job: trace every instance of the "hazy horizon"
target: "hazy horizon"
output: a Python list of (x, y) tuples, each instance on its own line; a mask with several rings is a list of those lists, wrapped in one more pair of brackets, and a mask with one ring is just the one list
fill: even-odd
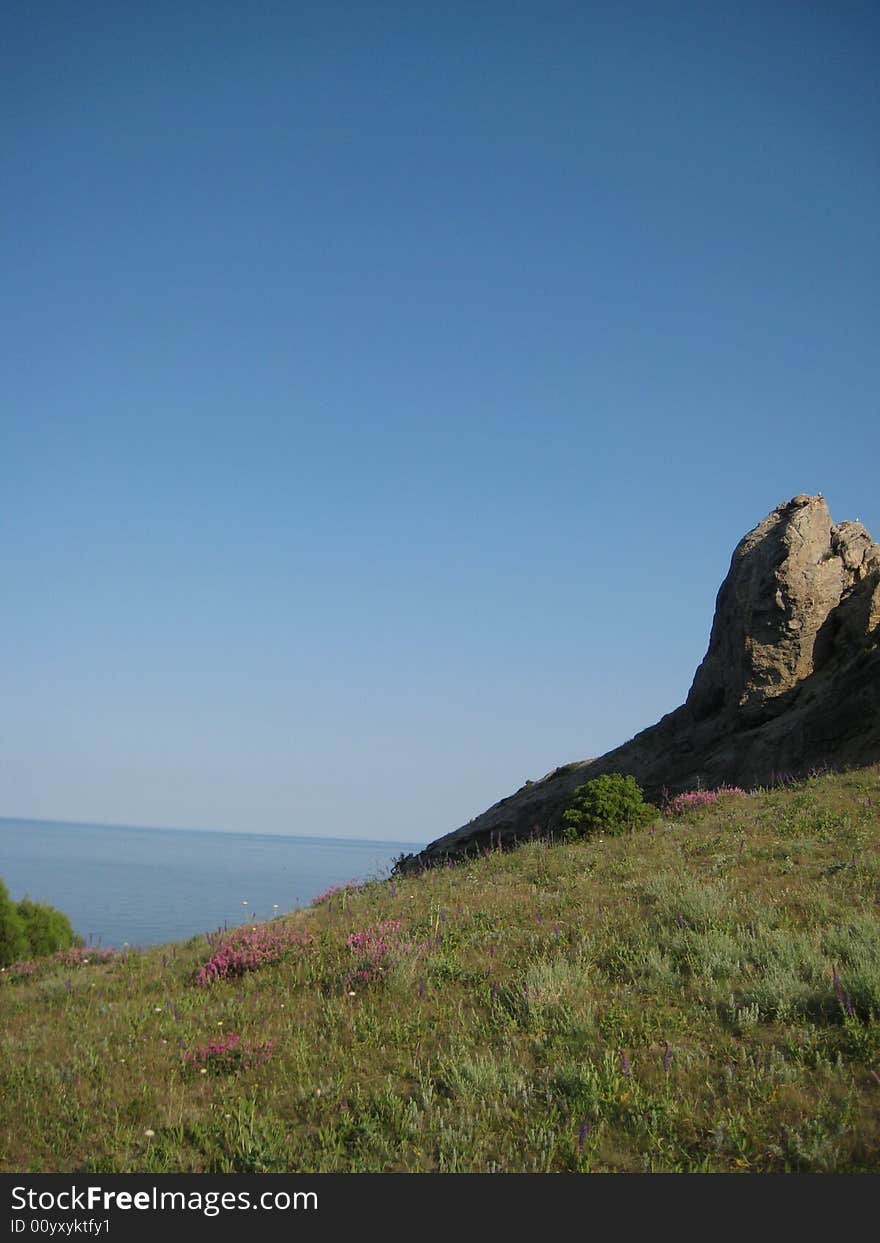
[(0, 810), (6, 818), (230, 831), (428, 843), (561, 763), (604, 754), (682, 703), (707, 645), (716, 595), (737, 542), (780, 502), (822, 491), (835, 521), (858, 518), (880, 539), (878, 378), (880, 7), (680, 4), (405, 7), (341, 4), (198, 7), (160, 3), (103, 10), (50, 3), (8, 12), (0, 55), (6, 228), (2, 232), (4, 582)]
[(20, 824), (49, 825), (60, 827), (100, 829), (120, 829), (147, 833), (160, 832), (207, 833), (255, 836), (288, 837), (303, 841), (346, 842), (381, 845), (404, 845), (415, 846), (424, 844), (415, 839), (396, 838), (332, 837), (325, 835), (312, 835), (292, 833), (285, 828), (231, 829), (216, 825), (154, 825), (114, 823), (4, 815), (0, 817), (0, 825)]

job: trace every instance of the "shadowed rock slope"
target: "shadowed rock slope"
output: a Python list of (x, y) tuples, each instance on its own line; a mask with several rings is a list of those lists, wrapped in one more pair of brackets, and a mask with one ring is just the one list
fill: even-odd
[(653, 802), (664, 793), (729, 783), (747, 787), (770, 784), (781, 775), (797, 775), (823, 765), (839, 769), (880, 760), (880, 548), (859, 522), (833, 524), (823, 497), (800, 495), (776, 508), (739, 542), (718, 595), (709, 645), (684, 704), (619, 747), (601, 757), (565, 765), (496, 804), (467, 824), (399, 863), (402, 871), (452, 858), (500, 841), (506, 843), (559, 828), (574, 789), (593, 777), (614, 772), (633, 775)]

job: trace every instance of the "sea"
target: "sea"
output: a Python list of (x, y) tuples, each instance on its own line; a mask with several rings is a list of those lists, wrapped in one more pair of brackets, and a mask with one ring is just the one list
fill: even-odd
[(399, 854), (420, 850), (425, 843), (289, 836), (276, 834), (116, 826), (0, 818), (0, 877), (16, 902), (26, 895), (63, 911), (85, 943), (112, 947), (147, 947), (270, 918), (304, 906), (332, 886), (386, 877)]

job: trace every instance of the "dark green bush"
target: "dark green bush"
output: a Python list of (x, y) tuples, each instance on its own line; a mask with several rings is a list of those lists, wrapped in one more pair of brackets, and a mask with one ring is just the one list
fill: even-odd
[(68, 917), (62, 912), (49, 905), (35, 903), (25, 896), (16, 906), (23, 923), (31, 957), (45, 956), (81, 943), (81, 939), (75, 935)]
[(644, 800), (642, 791), (634, 778), (616, 773), (592, 779), (575, 790), (571, 807), (563, 813), (567, 838), (579, 838), (597, 833), (616, 834), (645, 823), (658, 813), (656, 808)]
[(23, 921), (16, 906), (11, 901), (5, 884), (0, 879), (0, 966), (6, 966), (27, 955), (28, 944)]
[(0, 966), (7, 966), (22, 959), (45, 956), (83, 943), (81, 939), (76, 936), (67, 916), (49, 905), (36, 903), (26, 897), (16, 904), (10, 898), (5, 884), (0, 879)]

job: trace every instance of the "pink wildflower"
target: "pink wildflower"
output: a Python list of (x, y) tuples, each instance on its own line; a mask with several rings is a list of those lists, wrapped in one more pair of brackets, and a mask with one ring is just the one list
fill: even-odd
[(293, 947), (302, 947), (312, 942), (309, 935), (290, 928), (265, 924), (251, 928), (235, 930), (222, 941), (214, 943), (212, 956), (195, 974), (195, 984), (205, 988), (218, 980), (238, 978), (248, 972), (278, 961)]
[(355, 893), (361, 891), (364, 887), (366, 882), (362, 882), (351, 880), (339, 885), (332, 885), (325, 891), (312, 899), (311, 906), (317, 906), (329, 899), (337, 895), (343, 895), (349, 893)]
[(224, 1036), (184, 1052), (184, 1060), (192, 1064), (201, 1071), (228, 1072), (255, 1067), (268, 1062), (272, 1056), (273, 1044), (271, 1040), (258, 1044), (243, 1040), (239, 1034), (231, 1031)]
[(356, 964), (349, 977), (350, 984), (356, 980), (368, 982), (384, 976), (399, 956), (413, 948), (408, 942), (403, 942), (399, 936), (402, 926), (400, 920), (386, 920), (349, 935), (345, 943), (355, 956)]
[(662, 811), (668, 816), (674, 816), (683, 814), (689, 811), (714, 804), (724, 797), (737, 797), (745, 795), (745, 791), (738, 787), (728, 786), (721, 786), (713, 790), (697, 790), (684, 792), (666, 800)]

